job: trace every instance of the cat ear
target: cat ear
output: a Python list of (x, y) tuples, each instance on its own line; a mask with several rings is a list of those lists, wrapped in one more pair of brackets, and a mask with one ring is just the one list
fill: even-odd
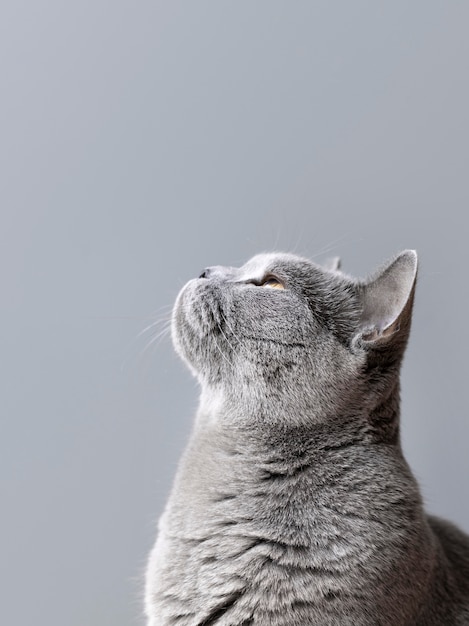
[(359, 339), (361, 343), (367, 344), (371, 347), (384, 345), (394, 338), (400, 337), (406, 342), (410, 326), (413, 298), (415, 287), (417, 271), (417, 253), (412, 250), (406, 250), (400, 254), (388, 265), (362, 287), (361, 300), (362, 310), (358, 330), (355, 339)]
[(325, 260), (322, 264), (322, 265), (326, 270), (333, 271), (339, 271), (341, 266), (341, 259), (338, 257), (333, 257)]

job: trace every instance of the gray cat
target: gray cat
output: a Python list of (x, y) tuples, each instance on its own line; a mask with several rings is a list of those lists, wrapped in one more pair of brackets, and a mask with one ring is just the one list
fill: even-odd
[(260, 254), (240, 268), (211, 267), (183, 288), (173, 309), (173, 345), (201, 384), (201, 398), (193, 433), (177, 474), (173, 490), (161, 520), (158, 539), (149, 560), (146, 587), (146, 607), (149, 626), (366, 626), (386, 625), (447, 626), (469, 624), (469, 537), (451, 524), (424, 514), (418, 486), (403, 456), (399, 436), (399, 372), (409, 333), (417, 267), (416, 252), (406, 250), (368, 281), (355, 280), (340, 271), (337, 263), (327, 268), (290, 254)]

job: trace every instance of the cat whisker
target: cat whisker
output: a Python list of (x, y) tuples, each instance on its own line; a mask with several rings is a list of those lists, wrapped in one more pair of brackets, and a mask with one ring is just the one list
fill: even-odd
[(213, 336), (213, 338), (214, 344), (220, 354), (225, 361), (227, 362), (231, 369), (234, 369), (233, 363), (231, 362), (222, 350), (219, 345), (217, 341), (215, 336)]
[(222, 310), (220, 310), (220, 314), (226, 326), (231, 333), (233, 337), (237, 342), (239, 345), (240, 341), (240, 338), (238, 337), (228, 321)]
[(223, 336), (232, 351), (234, 351), (234, 347), (229, 340), (222, 327), (221, 324), (217, 323), (217, 326), (220, 332)]
[(159, 318), (155, 320), (138, 333), (132, 340), (126, 349), (127, 355), (123, 360), (120, 368), (122, 372), (126, 369), (126, 365), (131, 358), (131, 352), (133, 352), (133, 347), (142, 336), (149, 332), (154, 332), (161, 326), (160, 330), (153, 336), (145, 347), (139, 354), (137, 358), (141, 358), (148, 348), (151, 345), (159, 339), (163, 338), (170, 330), (171, 326), (171, 318)]
[(345, 234), (333, 240), (326, 244), (321, 248), (313, 255), (309, 258), (313, 259), (333, 251), (337, 248), (339, 244), (349, 237), (349, 234)]
[(157, 319), (147, 326), (137, 334), (136, 339), (137, 339), (143, 335), (147, 332), (160, 324), (165, 324), (171, 321), (171, 317), (167, 318), (166, 316), (165, 318), (161, 318)]
[(300, 245), (303, 246), (303, 235), (302, 231), (300, 231), (297, 237), (296, 242), (292, 249), (292, 252), (297, 253), (298, 250)]
[(146, 345), (144, 349), (140, 352), (139, 357), (140, 358), (142, 358), (147, 351), (148, 351), (151, 346), (153, 346), (157, 345), (157, 342), (166, 336), (170, 333), (171, 327), (169, 323), (168, 325), (159, 332), (153, 337), (150, 340)]

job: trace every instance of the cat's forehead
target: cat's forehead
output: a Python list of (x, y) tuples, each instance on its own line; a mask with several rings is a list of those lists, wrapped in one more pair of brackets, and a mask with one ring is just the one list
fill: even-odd
[(313, 263), (306, 259), (289, 253), (271, 252), (258, 254), (253, 257), (242, 266), (243, 272), (258, 274), (267, 272), (277, 268), (278, 269), (284, 268), (285, 269), (292, 268), (299, 265), (304, 266), (316, 267)]

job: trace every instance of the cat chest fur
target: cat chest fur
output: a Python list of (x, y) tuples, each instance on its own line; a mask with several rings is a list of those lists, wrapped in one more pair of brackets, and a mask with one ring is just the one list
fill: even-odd
[[(381, 623), (405, 624), (418, 608), (420, 599), (412, 597), (410, 578), (423, 568), (428, 569), (428, 552), (415, 537), (415, 530), (402, 524), (402, 508), (419, 507), (418, 498), (412, 504), (399, 488), (387, 485), (386, 489), (374, 490), (368, 486), (376, 482), (376, 476), (364, 477), (363, 471), (357, 472), (357, 450), (331, 451), (287, 463), (271, 454), (240, 454), (218, 450), (203, 437), (190, 445), (175, 482), (185, 486), (170, 502), (161, 524), (159, 541), (154, 557), (159, 563), (158, 596), (153, 599), (161, 606), (161, 624), (200, 625), (270, 624), (274, 626), (293, 626), (297, 624), (343, 624), (346, 615), (356, 624), (367, 624), (379, 595), (380, 621), (386, 613), (388, 620)], [(376, 450), (363, 448), (360, 461), (376, 458)], [(383, 568), (391, 551), (393, 555), (393, 567)], [(397, 588), (390, 603), (389, 590), (393, 585)], [(384, 510), (389, 510), (386, 523), (382, 522)], [(381, 470), (380, 483), (384, 484), (386, 479)], [(399, 581), (395, 580), (396, 567), (400, 573)], [(206, 460), (202, 466), (198, 463), (202, 455)], [(408, 575), (410, 584), (402, 584)], [(402, 603), (395, 603), (401, 593)]]

